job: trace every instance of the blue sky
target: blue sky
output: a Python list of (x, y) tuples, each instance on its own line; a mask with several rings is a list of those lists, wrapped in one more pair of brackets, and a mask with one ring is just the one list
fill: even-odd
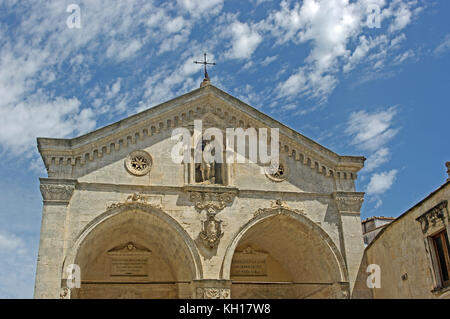
[[(362, 219), (373, 215), (398, 216), (443, 183), (446, 177), (444, 162), (450, 160), (449, 142), (450, 46), (449, 1), (376, 0), (296, 1), (179, 0), (170, 2), (129, 0), (43, 1), (1, 0), (0, 8), (0, 174), (0, 298), (32, 298), (42, 206), (38, 178), (47, 176), (36, 148), (36, 137), (75, 137), (197, 88), (202, 79), (202, 68), (192, 63), (206, 52), (218, 64), (209, 71), (213, 84), (338, 153), (345, 155), (363, 155), (368, 159), (357, 183), (358, 190), (367, 192), (362, 211)], [(71, 14), (65, 11), (70, 4), (79, 4), (81, 28), (69, 28), (66, 21)], [(381, 10), (374, 16), (374, 4)]]

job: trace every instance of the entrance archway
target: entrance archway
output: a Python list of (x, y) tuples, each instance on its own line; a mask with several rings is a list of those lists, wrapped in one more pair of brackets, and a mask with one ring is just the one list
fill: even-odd
[(232, 281), (231, 298), (348, 298), (348, 286), (347, 273), (344, 261), (337, 248), (327, 234), (316, 224), (303, 215), (283, 209), (276, 212), (262, 214), (245, 225), (229, 247), (223, 266), (223, 277)]
[(191, 281), (201, 278), (201, 266), (199, 257), (194, 244), (187, 233), (175, 220), (159, 209), (145, 205), (137, 204), (133, 204), (113, 209), (103, 214), (86, 227), (75, 244), (74, 251), (65, 264), (73, 263), (79, 265), (81, 272), (81, 288), (72, 290), (71, 298), (192, 298)]

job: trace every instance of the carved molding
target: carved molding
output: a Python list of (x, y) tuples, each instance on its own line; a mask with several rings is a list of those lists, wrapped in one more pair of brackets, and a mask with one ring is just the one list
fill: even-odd
[(261, 208), (257, 210), (254, 214), (254, 218), (266, 213), (272, 213), (276, 212), (280, 214), (283, 213), (284, 210), (296, 213), (301, 215), (305, 215), (305, 213), (303, 210), (290, 208), (287, 204), (287, 203), (279, 199), (271, 202), (271, 207), (269, 208)]
[(362, 205), (364, 201), (364, 193), (356, 192), (334, 192), (333, 197), (338, 209), (340, 212), (344, 212), (359, 213)]
[(60, 299), (70, 299), (71, 297), (71, 290), (67, 287), (65, 287), (61, 289), (60, 294)]
[(432, 227), (436, 226), (440, 219), (445, 226), (445, 217), (447, 212), (447, 216), (448, 218), (448, 211), (447, 211), (448, 201), (446, 200), (441, 202), (440, 203), (417, 218), (415, 219), (419, 222), (420, 222), (423, 234), (426, 234), (430, 227), (431, 224), (433, 226)]
[(135, 193), (133, 194), (128, 196), (126, 200), (124, 202), (114, 203), (107, 206), (107, 209), (113, 209), (134, 204), (141, 204), (159, 209), (162, 209), (161, 205), (156, 205), (148, 202), (149, 198), (149, 196), (142, 195), (142, 194)]
[(193, 191), (189, 193), (189, 199), (193, 202), (196, 209), (200, 212), (205, 211), (210, 214), (216, 214), (225, 208), (228, 204), (232, 203), (236, 194), (231, 192), (207, 192)]
[(213, 288), (207, 287), (209, 288), (197, 288), (197, 298), (210, 299), (230, 299), (231, 297), (231, 289), (229, 288)]
[(63, 203), (67, 204), (70, 200), (74, 192), (77, 181), (75, 180), (55, 180), (41, 179), (40, 189), (43, 199), (45, 203)]

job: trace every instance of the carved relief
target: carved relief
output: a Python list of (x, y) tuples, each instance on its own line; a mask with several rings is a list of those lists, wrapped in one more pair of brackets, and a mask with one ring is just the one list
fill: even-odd
[(448, 203), (447, 201), (443, 201), (417, 218), (416, 221), (420, 222), (423, 234), (427, 233), (430, 227), (430, 226), (435, 227), (441, 222), (441, 226), (445, 225), (445, 221), (446, 211), (447, 213), (447, 217), (448, 215), (447, 209)]
[(159, 209), (161, 209), (161, 204), (149, 203), (149, 196), (145, 196), (141, 194), (135, 193), (133, 194), (128, 196), (126, 200), (124, 202), (114, 203), (107, 206), (107, 209), (112, 209), (121, 207), (137, 203), (146, 205)]
[(72, 196), (75, 189), (75, 181), (71, 184), (63, 184), (59, 183), (59, 184), (48, 183), (40, 185), (40, 190), (43, 197), (44, 201), (55, 202), (69, 202)]
[(224, 234), (222, 230), (221, 225), (222, 221), (215, 218), (215, 213), (208, 212), (206, 221), (202, 221), (202, 230), (199, 235), (199, 237), (204, 243), (206, 247), (212, 248), (216, 248)]
[(204, 245), (209, 248), (216, 248), (218, 245), (223, 235), (221, 223), (223, 222), (214, 217), (229, 204), (231, 204), (236, 194), (232, 192), (221, 192), (199, 191), (189, 191), (189, 199), (193, 202), (196, 209), (199, 213), (206, 212), (206, 220), (202, 222), (202, 230), (199, 234), (199, 238), (203, 241)]
[(278, 199), (278, 200), (273, 201), (271, 202), (271, 206), (270, 208), (258, 209), (254, 214), (254, 218), (255, 218), (262, 214), (269, 213), (275, 213), (273, 212), (283, 213), (283, 210), (285, 210), (293, 212), (298, 214), (305, 215), (304, 211), (299, 209), (293, 209), (289, 207), (288, 207), (287, 203)]
[(230, 288), (198, 288), (197, 291), (197, 298), (210, 299), (230, 299), (231, 295), (231, 293)]
[(284, 162), (280, 162), (275, 172), (271, 173), (266, 169), (266, 177), (275, 182), (281, 182), (287, 179), (288, 175), (288, 167)]
[(67, 287), (65, 287), (61, 289), (60, 295), (60, 299), (70, 299), (70, 289)]
[(213, 212), (216, 214), (222, 210), (229, 204), (234, 200), (235, 194), (230, 192), (219, 193), (207, 192), (190, 192), (189, 196), (190, 200), (194, 203), (196, 209), (201, 212), (205, 210), (208, 212)]
[(359, 213), (364, 200), (364, 193), (348, 192), (334, 192), (333, 195), (336, 204), (339, 211), (342, 212), (357, 212)]
[(143, 176), (149, 173), (152, 167), (152, 159), (149, 153), (143, 150), (139, 150), (130, 153), (125, 160), (125, 166), (128, 172), (136, 176)]

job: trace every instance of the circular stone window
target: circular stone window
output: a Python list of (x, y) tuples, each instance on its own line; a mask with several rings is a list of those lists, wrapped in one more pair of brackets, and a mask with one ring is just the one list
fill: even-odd
[(279, 182), (283, 181), (287, 179), (287, 169), (285, 164), (280, 162), (277, 167), (276, 170), (272, 171), (267, 169), (266, 172), (266, 176), (273, 181), (278, 182)]
[(125, 166), (128, 172), (134, 175), (138, 176), (142, 176), (148, 174), (151, 169), (152, 165), (152, 159), (149, 153), (142, 150), (138, 150), (130, 153), (127, 157), (125, 161)]

